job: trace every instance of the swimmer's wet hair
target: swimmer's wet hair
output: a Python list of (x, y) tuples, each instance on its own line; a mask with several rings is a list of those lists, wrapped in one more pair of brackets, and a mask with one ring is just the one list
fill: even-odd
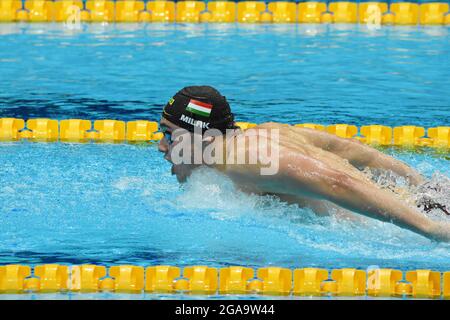
[(217, 129), (224, 133), (228, 129), (237, 129), (234, 120), (234, 116), (228, 103), (225, 96), (221, 95), (218, 90), (210, 86), (188, 86), (177, 92), (169, 101), (166, 105), (163, 110), (162, 116), (174, 124), (187, 130), (193, 132), (195, 127), (202, 128), (202, 133), (208, 129)]

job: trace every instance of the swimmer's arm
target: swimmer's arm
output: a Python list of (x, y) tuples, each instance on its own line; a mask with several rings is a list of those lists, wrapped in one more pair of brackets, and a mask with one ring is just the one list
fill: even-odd
[(310, 197), (330, 201), (341, 207), (360, 214), (383, 221), (390, 222), (425, 236), (450, 242), (450, 225), (439, 225), (416, 210), (410, 207), (397, 198), (392, 193), (379, 189), (374, 185), (354, 178), (344, 173), (339, 172), (319, 161), (297, 154), (284, 154), (280, 159), (280, 167), (278, 173), (273, 176), (264, 176), (244, 170), (241, 171), (242, 177), (247, 183), (252, 182), (259, 187), (261, 191), (272, 193), (280, 193)]
[(361, 169), (365, 167), (386, 170), (390, 170), (399, 175), (409, 179), (412, 184), (417, 185), (424, 182), (424, 179), (422, 175), (404, 163), (400, 161), (354, 139), (344, 139), (328, 133), (306, 128), (299, 128), (302, 129), (302, 133), (310, 142), (316, 146), (333, 153), (346, 159), (354, 166)]
[(281, 200), (290, 204), (296, 204), (302, 207), (311, 209), (316, 215), (321, 216), (328, 216), (332, 215), (340, 219), (345, 219), (351, 221), (362, 221), (358, 216), (348, 210), (342, 208), (328, 201), (302, 197), (283, 194), (276, 194)]

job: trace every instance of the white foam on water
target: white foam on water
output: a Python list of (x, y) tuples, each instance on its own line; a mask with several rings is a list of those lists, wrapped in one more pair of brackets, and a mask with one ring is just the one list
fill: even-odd
[(183, 187), (183, 191), (177, 198), (177, 204), (182, 208), (194, 211), (199, 209), (206, 210), (211, 212), (211, 216), (221, 220), (234, 219), (242, 217), (251, 216), (254, 218), (260, 217), (284, 219), (298, 221), (299, 219), (303, 221), (309, 219), (300, 219), (298, 212), (303, 211), (304, 215), (310, 218), (314, 215), (308, 210), (304, 210), (295, 205), (289, 205), (280, 201), (277, 197), (271, 196), (262, 196), (254, 194), (248, 194), (238, 190), (230, 179), (223, 174), (215, 170), (207, 168), (200, 168), (194, 172)]
[[(263, 227), (268, 231), (274, 231), (295, 240), (299, 247), (350, 256), (355, 258), (362, 257), (377, 259), (412, 259), (425, 255), (438, 255), (450, 258), (449, 244), (434, 242), (410, 231), (403, 229), (392, 224), (356, 215), (361, 218), (354, 220), (343, 220), (337, 216), (319, 217), (309, 210), (301, 208), (296, 205), (289, 205), (272, 196), (261, 196), (244, 193), (236, 189), (231, 180), (219, 172), (209, 169), (201, 169), (195, 171), (185, 184), (183, 190), (173, 202), (173, 206), (193, 214), (206, 213), (211, 219), (224, 220), (233, 220), (241, 223), (244, 233), (248, 225), (256, 224)], [(383, 180), (385, 187), (389, 185), (388, 180), (396, 181), (399, 186), (405, 186), (407, 182), (389, 173), (384, 176), (379, 176), (379, 183)], [(443, 178), (436, 174), (432, 180), (438, 180)]]
[[(414, 190), (414, 199), (424, 213), (424, 210), (427, 214), (427, 215), (437, 220), (450, 221), (450, 178), (440, 172), (435, 172), (430, 180), (419, 186)], [(435, 205), (428, 205), (429, 209), (425, 210), (424, 204), (437, 204)]]
[[(450, 178), (439, 171), (433, 172), (432, 176), (423, 183), (417, 186), (411, 186), (404, 177), (399, 176), (390, 171), (365, 170), (377, 185), (394, 193), (403, 200), (426, 216), (436, 220), (450, 221)], [(429, 170), (431, 165), (426, 162), (421, 162), (421, 170)]]
[(146, 183), (144, 179), (140, 177), (122, 177), (112, 183), (112, 186), (117, 189), (121, 191), (133, 189), (142, 189), (144, 188)]

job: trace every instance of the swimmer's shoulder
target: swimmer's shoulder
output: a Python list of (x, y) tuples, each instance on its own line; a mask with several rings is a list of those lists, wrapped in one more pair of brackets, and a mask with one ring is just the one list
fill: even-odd
[(290, 126), (287, 124), (280, 123), (274, 122), (267, 122), (259, 124), (252, 129), (289, 129)]
[(312, 134), (318, 134), (322, 133), (328, 135), (328, 133), (326, 132), (321, 131), (305, 127), (299, 127), (287, 124), (280, 123), (274, 122), (268, 122), (260, 124), (259, 124), (252, 129), (279, 129), (281, 134), (300, 135), (304, 135), (308, 136)]

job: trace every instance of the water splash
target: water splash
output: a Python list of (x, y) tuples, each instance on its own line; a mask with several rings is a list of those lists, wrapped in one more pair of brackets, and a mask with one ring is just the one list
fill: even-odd
[[(174, 201), (173, 206), (186, 210), (193, 215), (203, 215), (208, 219), (224, 221), (231, 221), (235, 223), (235, 231), (243, 235), (242, 242), (245, 243), (250, 227), (258, 227), (268, 236), (257, 244), (267, 246), (272, 236), (274, 252), (269, 256), (273, 260), (291, 262), (297, 251), (301, 253), (302, 259), (309, 261), (318, 261), (314, 257), (322, 261), (328, 256), (338, 260), (333, 262), (348, 267), (350, 261), (373, 260), (384, 261), (384, 265), (400, 260), (417, 262), (417, 256), (438, 255), (443, 259), (449, 257), (448, 244), (435, 242), (392, 224), (356, 215), (357, 219), (352, 220), (344, 219), (333, 213), (329, 216), (317, 216), (310, 210), (286, 203), (274, 196), (262, 196), (240, 192), (234, 186), (231, 180), (222, 174), (210, 169), (201, 169), (194, 172), (183, 188), (183, 190)], [(397, 185), (400, 189), (407, 186), (406, 180), (391, 173), (385, 173), (376, 175), (377, 182), (387, 188)], [(258, 251), (262, 248), (247, 248), (243, 245), (240, 250), (245, 251), (251, 250)], [(292, 247), (280, 251), (280, 247), (288, 244)], [(277, 250), (283, 257), (276, 257)]]
[(450, 178), (439, 172), (435, 172), (431, 179), (417, 187), (414, 193), (416, 203), (421, 210), (436, 219), (450, 220)]
[(430, 178), (423, 183), (417, 186), (413, 186), (408, 183), (407, 179), (394, 173), (391, 171), (387, 171), (375, 169), (365, 168), (364, 173), (369, 177), (381, 188), (394, 193), (404, 201), (425, 215), (434, 219), (443, 220), (450, 219), (450, 178), (438, 171), (435, 171)]
[(281, 201), (278, 197), (270, 195), (263, 195), (249, 194), (239, 191), (227, 176), (215, 170), (208, 168), (200, 168), (194, 172), (183, 187), (183, 191), (176, 200), (176, 206), (195, 211), (200, 209), (209, 212), (211, 216), (220, 220), (237, 219), (244, 219), (248, 218), (254, 221), (263, 218), (281, 219), (301, 223), (310, 223), (317, 218), (312, 211), (300, 208), (296, 205), (290, 205)]

